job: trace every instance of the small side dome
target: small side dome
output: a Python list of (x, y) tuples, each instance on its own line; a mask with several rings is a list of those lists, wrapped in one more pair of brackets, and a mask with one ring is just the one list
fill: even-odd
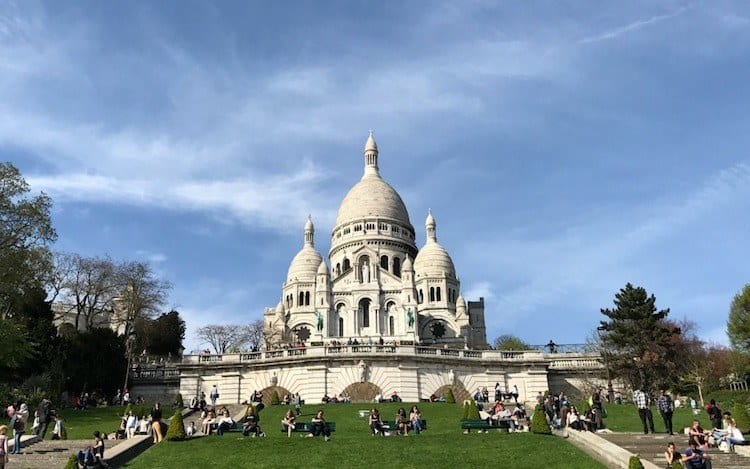
[(317, 272), (320, 276), (320, 274), (324, 274), (328, 275), (329, 273), (329, 271), (325, 262), (326, 261), (321, 261), (320, 265), (318, 268)]
[(456, 301), (456, 307), (466, 307), (466, 303), (462, 295), (459, 295)]
[(304, 243), (303, 247), (295, 256), (290, 264), (287, 276), (287, 281), (292, 281), (296, 279), (302, 281), (313, 281), (320, 265), (324, 260), (314, 247), (314, 227), (311, 219), (309, 216), (304, 229)]
[(407, 272), (412, 272), (413, 270), (413, 264), (409, 255), (408, 257), (408, 254), (404, 260), (402, 267), (402, 271)]
[(456, 277), (454, 265), (451, 258), (445, 249), (437, 242), (436, 225), (434, 218), (430, 210), (425, 223), (427, 236), (426, 244), (417, 254), (414, 264), (414, 270), (419, 274), (423, 276), (432, 276), (446, 274), (452, 277)]

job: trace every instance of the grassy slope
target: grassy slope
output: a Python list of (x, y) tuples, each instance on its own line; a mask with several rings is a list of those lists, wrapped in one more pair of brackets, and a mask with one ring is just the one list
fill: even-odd
[[(214, 436), (182, 442), (167, 442), (151, 449), (129, 464), (130, 468), (177, 467), (355, 467), (376, 467), (381, 468), (494, 466), (503, 462), (518, 468), (559, 467), (598, 468), (604, 467), (565, 441), (556, 437), (519, 433), (508, 434), (495, 431), (485, 434), (462, 434), (458, 424), (462, 413), (461, 406), (444, 404), (424, 404), (420, 406), (429, 425), (429, 430), (420, 435), (381, 437), (372, 437), (365, 421), (357, 416), (357, 410), (369, 408), (359, 404), (337, 404), (324, 407), (328, 421), (335, 421), (338, 426), (331, 442), (326, 443), (320, 438), (302, 438), (297, 433), (290, 439), (279, 431), (281, 415), (288, 408), (281, 406), (271, 406), (261, 412), (261, 424), (269, 437), (262, 439), (244, 438), (239, 434), (233, 433), (220, 437)], [(380, 404), (379, 408), (384, 419), (393, 419), (398, 404)], [(302, 419), (309, 420), (317, 407), (305, 406)]]
[[(606, 405), (608, 417), (603, 421), (610, 430), (618, 432), (642, 432), (643, 428), (636, 407), (631, 404), (627, 405)], [(710, 421), (705, 411), (701, 411), (698, 416), (694, 416), (691, 410), (683, 408), (678, 408), (673, 415), (673, 429), (675, 433), (681, 432), (683, 428), (689, 427), (693, 419), (697, 418), (704, 429), (711, 429)], [(660, 433), (665, 431), (665, 426), (656, 406), (652, 406), (652, 410), (655, 430)]]

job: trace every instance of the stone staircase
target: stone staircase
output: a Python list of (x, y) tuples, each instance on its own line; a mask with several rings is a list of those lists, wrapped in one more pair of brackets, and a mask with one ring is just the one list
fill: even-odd
[[(664, 434), (653, 434), (645, 435), (641, 433), (598, 433), (597, 435), (633, 453), (638, 454), (641, 458), (649, 461), (660, 467), (666, 466), (663, 454), (669, 441), (676, 443), (678, 451), (683, 452), (687, 447), (687, 435), (677, 434), (672, 436)], [(738, 453), (725, 453), (713, 447), (707, 452), (711, 456), (713, 469), (745, 469), (750, 467), (750, 458)]]
[[(91, 444), (92, 440), (46, 440), (42, 441), (37, 439), (22, 443), (21, 454), (15, 455), (9, 455), (9, 462), (6, 466), (7, 469), (42, 469), (63, 468), (67, 462), (71, 455), (77, 454), (80, 450)], [(127, 440), (105, 440), (105, 456), (114, 447), (122, 443)]]

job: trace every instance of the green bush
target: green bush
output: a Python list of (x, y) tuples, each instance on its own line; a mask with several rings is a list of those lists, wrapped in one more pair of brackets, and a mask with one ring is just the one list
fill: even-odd
[(531, 431), (536, 434), (550, 434), (552, 433), (549, 425), (547, 421), (546, 415), (542, 406), (540, 405), (536, 405), (532, 418)]
[(681, 462), (677, 461), (674, 461), (670, 467), (670, 469), (684, 469), (684, 467)]
[(634, 455), (635, 456), (631, 456), (629, 460), (628, 469), (644, 469), (644, 467), (639, 457)]
[(449, 404), (455, 404), (456, 402), (454, 394), (451, 388), (448, 388), (445, 394), (445, 402)]
[(744, 403), (737, 401), (732, 408), (731, 411), (732, 418), (734, 418), (736, 422), (738, 430), (739, 429), (745, 434), (750, 428), (750, 417), (748, 416), (747, 407)]
[(271, 395), (271, 397), (270, 401), (271, 405), (280, 405), (280, 398), (278, 393), (275, 389)]
[(71, 455), (67, 461), (64, 467), (64, 469), (78, 469), (77, 459), (77, 455)]
[(469, 419), (476, 420), (480, 419), (479, 412), (479, 410), (475, 403), (470, 401), (465, 404), (465, 410), (466, 416), (465, 418)]
[(182, 416), (180, 408), (178, 409), (173, 416), (170, 423), (165, 437), (167, 441), (180, 441), (186, 439), (186, 433)]
[(178, 393), (175, 399), (175, 404), (176, 408), (181, 409), (185, 408), (183, 398), (181, 394), (182, 393)]

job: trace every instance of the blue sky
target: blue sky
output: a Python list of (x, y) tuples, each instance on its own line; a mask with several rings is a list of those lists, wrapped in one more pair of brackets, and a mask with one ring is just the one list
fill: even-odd
[(36, 2), (0, 1), (0, 160), (16, 164), (34, 189), (52, 195), (59, 250), (150, 261), (160, 275), (174, 283), (169, 306), (177, 308), (188, 322), (188, 349), (199, 347), (192, 332), (205, 323), (249, 323), (278, 302), (289, 262), (302, 245), (302, 228), (309, 212), (316, 223), (316, 246), (325, 255), (339, 202), (362, 174), (362, 149), (369, 129), (374, 129), (380, 152), (381, 173), (403, 196), (421, 246), (428, 207), (436, 216), (439, 240), (453, 257), (467, 300), (485, 296), (488, 338), (511, 332), (532, 343), (582, 343), (589, 335), (626, 281), (645, 287), (674, 318), (694, 320), (703, 339), (726, 344), (725, 325), (730, 300), (750, 279), (750, 154), (750, 6), (744, 2), (364, 2)]

